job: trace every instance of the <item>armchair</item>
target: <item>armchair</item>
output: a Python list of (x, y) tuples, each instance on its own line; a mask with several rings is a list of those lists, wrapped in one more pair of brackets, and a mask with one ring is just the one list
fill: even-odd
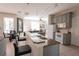
[(16, 41), (17, 42), (13, 43), (15, 51), (15, 56), (18, 56), (30, 53), (31, 55), (31, 47), (28, 45), (26, 45), (18, 47), (18, 42)]
[(26, 41), (26, 33), (24, 32), (20, 32), (18, 36), (18, 41)]

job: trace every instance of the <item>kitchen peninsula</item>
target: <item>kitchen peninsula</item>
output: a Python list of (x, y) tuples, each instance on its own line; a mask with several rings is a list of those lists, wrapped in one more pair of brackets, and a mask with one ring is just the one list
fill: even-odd
[(40, 38), (38, 34), (36, 33), (29, 33), (29, 35), (27, 35), (27, 37), (26, 44), (30, 45), (32, 49), (32, 56), (58, 56), (59, 54), (59, 42), (55, 41), (56, 40), (49, 39), (45, 38), (47, 39), (43, 38)]

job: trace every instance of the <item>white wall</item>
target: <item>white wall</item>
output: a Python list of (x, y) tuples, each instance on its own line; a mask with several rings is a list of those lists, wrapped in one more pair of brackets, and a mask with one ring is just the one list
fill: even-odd
[(72, 20), (72, 29), (71, 30), (72, 34), (72, 38), (71, 42), (74, 46), (75, 45), (79, 46), (79, 7), (77, 7), (77, 8), (74, 12), (74, 14)]

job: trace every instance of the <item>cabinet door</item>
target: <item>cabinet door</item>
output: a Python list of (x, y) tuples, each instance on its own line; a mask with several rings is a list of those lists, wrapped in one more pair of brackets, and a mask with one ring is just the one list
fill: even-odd
[(60, 15), (58, 18), (58, 23), (61, 23), (62, 19)]
[(72, 13), (67, 13), (67, 21), (66, 19), (67, 28), (71, 28), (72, 22)]
[(49, 24), (52, 24), (53, 23), (53, 19), (52, 15), (49, 15)]
[(53, 22), (53, 17), (51, 15), (51, 25)]
[(53, 22), (54, 23), (56, 23), (56, 17), (54, 17)]
[(55, 23), (54, 22), (54, 16), (53, 15), (49, 15), (49, 24)]
[(51, 24), (51, 16), (49, 15), (48, 19), (48, 23)]
[(62, 23), (66, 23), (67, 18), (65, 13), (63, 16), (62, 14)]
[(58, 23), (58, 17), (56, 17), (56, 23)]
[(58, 21), (58, 17), (55, 18), (55, 23), (58, 23), (59, 19)]
[(56, 16), (54, 19), (54, 23), (62, 23), (62, 16)]
[(67, 15), (67, 20), (66, 21), (67, 27), (68, 29), (70, 25), (69, 24), (69, 13), (65, 14)]
[(57, 16), (56, 19), (56, 23), (59, 23), (60, 19), (59, 21), (59, 16)]

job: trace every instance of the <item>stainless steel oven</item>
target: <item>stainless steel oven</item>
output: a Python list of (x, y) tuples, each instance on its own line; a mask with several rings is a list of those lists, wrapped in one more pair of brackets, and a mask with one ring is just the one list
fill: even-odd
[(55, 40), (61, 43), (63, 43), (63, 34), (59, 32), (56, 32), (55, 35)]

